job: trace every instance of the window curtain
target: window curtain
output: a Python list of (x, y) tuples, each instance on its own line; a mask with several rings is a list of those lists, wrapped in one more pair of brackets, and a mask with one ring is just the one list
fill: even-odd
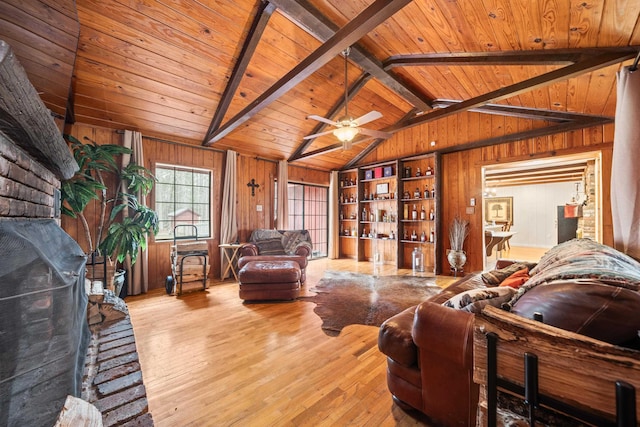
[(329, 225), (328, 248), (328, 257), (331, 259), (339, 259), (339, 216), (338, 212), (339, 210), (338, 201), (339, 197), (338, 190), (339, 192), (338, 183), (339, 179), (338, 175), (338, 171), (332, 171), (330, 176), (329, 199)]
[[(137, 262), (132, 266), (129, 257), (125, 261), (125, 268), (127, 271), (127, 287), (129, 295), (136, 295), (147, 292), (148, 288), (148, 251), (144, 250), (138, 249)], [(132, 150), (131, 155), (123, 155), (122, 162), (122, 168), (131, 162), (144, 167), (144, 157), (142, 139), (142, 135), (140, 132), (125, 130), (123, 145)], [(136, 196), (140, 204), (147, 205), (146, 196), (139, 192)], [(126, 210), (122, 211), (126, 214)], [(126, 192), (126, 189), (121, 190)]]
[(286, 160), (280, 160), (278, 164), (277, 207), (277, 214), (276, 229), (281, 230), (288, 230), (289, 228), (288, 220), (289, 216), (288, 203), (288, 165)]
[(615, 127), (611, 174), (611, 203), (613, 226), (614, 244), (615, 248), (636, 259), (640, 259), (640, 170), (637, 165), (640, 154), (640, 70), (634, 72), (628, 67), (623, 67), (617, 74), (617, 102), (615, 120)]
[(227, 150), (226, 155), (226, 163), (224, 176), (223, 193), (221, 218), (221, 222), (220, 231), (221, 229), (220, 243), (234, 243), (238, 241), (237, 216), (237, 153), (232, 150)]

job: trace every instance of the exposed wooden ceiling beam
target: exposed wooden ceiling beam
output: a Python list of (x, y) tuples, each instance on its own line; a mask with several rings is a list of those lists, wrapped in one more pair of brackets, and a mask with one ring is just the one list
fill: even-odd
[(586, 168), (586, 162), (582, 162), (577, 164), (570, 164), (558, 166), (553, 166), (541, 168), (533, 168), (513, 170), (503, 171), (499, 169), (485, 172), (485, 178), (488, 180), (499, 180), (515, 178), (534, 175), (545, 175), (559, 173), (583, 173)]
[(509, 98), (556, 82), (561, 81), (636, 57), (636, 52), (616, 52), (614, 53), (604, 53), (579, 62), (529, 79), (461, 102), (446, 108), (437, 110), (396, 124), (381, 130), (388, 132), (394, 132), (420, 125), (485, 105), (489, 103)]
[[(348, 100), (351, 100), (353, 96), (358, 93), (371, 78), (371, 75), (364, 73), (354, 82), (348, 90)], [(303, 140), (302, 142), (288, 160), (290, 162), (296, 160), (313, 142), (315, 138)], [(345, 105), (345, 100), (342, 96), (339, 101), (331, 108), (325, 117), (332, 120), (338, 115)], [(313, 135), (321, 132), (329, 125), (323, 122), (319, 122), (309, 134)]]
[[(555, 122), (564, 122), (571, 121), (590, 120), (594, 118), (603, 118), (603, 116), (597, 116), (579, 113), (574, 113), (556, 110), (548, 110), (497, 104), (487, 104), (479, 107), (470, 109), (469, 111), (513, 117), (536, 120), (543, 120)], [(463, 102), (458, 100), (453, 100), (435, 99), (432, 104), (434, 108), (446, 108)]]
[[(364, 72), (369, 74), (417, 108), (423, 111), (431, 110), (430, 100), (418, 94), (395, 76), (384, 69), (382, 63), (361, 47), (354, 44), (349, 57), (352, 61), (362, 68)], [(272, 0), (279, 10), (317, 39), (324, 43), (338, 31), (338, 27), (324, 16), (306, 0)]]
[(598, 126), (613, 122), (615, 120), (608, 118), (596, 119), (590, 121), (570, 122), (557, 124), (550, 126), (499, 136), (448, 147), (437, 150), (430, 150), (445, 154), (492, 146), (511, 142), (547, 136), (552, 134), (568, 132), (595, 126)]
[(238, 60), (235, 64), (230, 78), (225, 88), (217, 107), (207, 132), (203, 140), (203, 146), (208, 142), (213, 135), (215, 131), (219, 128), (250, 61), (260, 40), (269, 20), (277, 6), (266, 1), (261, 1), (246, 39), (242, 47)]
[(567, 172), (556, 172), (552, 171), (542, 175), (532, 172), (529, 174), (524, 174), (520, 176), (507, 177), (503, 178), (497, 178), (485, 179), (485, 183), (495, 183), (495, 185), (503, 185), (507, 182), (516, 182), (525, 181), (533, 179), (547, 179), (563, 177), (582, 177), (584, 173), (584, 169), (579, 171)]
[(354, 43), (408, 4), (412, 0), (377, 0), (332, 36), (327, 42), (322, 45), (257, 98), (225, 124), (215, 131), (204, 145), (210, 145), (220, 140), (298, 84)]
[(544, 178), (545, 177), (526, 179), (512, 182), (508, 181), (501, 183), (497, 183), (486, 181), (485, 183), (487, 187), (494, 188), (513, 186), (528, 185), (545, 184), (563, 182), (572, 182), (581, 181), (583, 177), (578, 175), (573, 176), (564, 176), (560, 177), (552, 176)]
[(553, 49), (518, 51), (481, 52), (459, 53), (441, 53), (391, 56), (383, 62), (383, 69), (387, 70), (397, 67), (447, 65), (566, 65), (582, 61), (590, 57), (604, 53), (614, 53), (627, 52), (635, 54), (638, 52), (638, 47), (625, 46), (621, 47), (590, 48), (580, 49)]

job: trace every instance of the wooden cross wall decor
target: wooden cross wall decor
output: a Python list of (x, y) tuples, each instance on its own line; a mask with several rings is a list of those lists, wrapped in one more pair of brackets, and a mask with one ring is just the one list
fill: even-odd
[(250, 182), (248, 183), (247, 184), (248, 187), (251, 187), (251, 195), (254, 196), (255, 196), (255, 188), (258, 188), (260, 185), (255, 182), (255, 179), (252, 178)]

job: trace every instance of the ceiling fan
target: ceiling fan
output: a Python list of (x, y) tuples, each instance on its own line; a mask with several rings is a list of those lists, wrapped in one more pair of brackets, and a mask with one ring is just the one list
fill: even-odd
[(351, 148), (353, 140), (358, 133), (374, 137), (387, 139), (391, 137), (391, 133), (368, 129), (361, 127), (362, 125), (378, 119), (383, 115), (379, 112), (374, 110), (360, 117), (354, 119), (348, 114), (347, 63), (347, 58), (350, 52), (350, 48), (343, 50), (345, 75), (344, 86), (344, 95), (345, 115), (337, 121), (334, 121), (324, 117), (316, 115), (308, 115), (306, 119), (312, 119), (335, 126), (335, 129), (306, 136), (302, 139), (310, 139), (332, 133), (343, 143), (343, 149), (347, 150)]

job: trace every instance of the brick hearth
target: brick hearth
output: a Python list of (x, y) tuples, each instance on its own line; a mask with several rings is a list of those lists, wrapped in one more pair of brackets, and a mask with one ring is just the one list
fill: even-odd
[(128, 315), (125, 318), (111, 323), (95, 325), (91, 327), (91, 338), (88, 351), (83, 384), (82, 398), (96, 406), (101, 412), (104, 426), (154, 426), (152, 417), (148, 410), (148, 405), (135, 343), (134, 332)]

